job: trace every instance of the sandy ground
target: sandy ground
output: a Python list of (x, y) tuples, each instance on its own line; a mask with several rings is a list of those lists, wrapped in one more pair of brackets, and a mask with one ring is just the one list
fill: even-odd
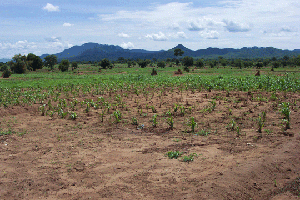
[[(277, 93), (277, 99), (271, 99), (271, 93), (255, 92), (251, 93), (241, 92), (217, 92), (193, 91), (185, 92), (165, 90), (165, 92), (148, 97), (131, 93), (123, 99), (127, 106), (118, 108), (122, 114), (122, 122), (116, 123), (112, 114), (117, 109), (113, 107), (101, 122), (99, 115), (101, 110), (92, 109), (87, 113), (78, 105), (75, 110), (79, 116), (77, 120), (63, 119), (57, 117), (42, 116), (38, 109), (40, 103), (29, 106), (15, 106), (8, 108), (0, 108), (0, 126), (3, 134), (11, 130), (12, 134), (0, 136), (0, 199), (273, 199), (299, 199), (300, 191), (300, 135), (299, 94), (291, 94)], [(279, 102), (290, 102), (291, 114), (291, 129), (284, 130)], [(257, 132), (257, 118), (262, 111), (266, 111), (266, 119), (262, 134)], [(173, 107), (176, 102), (185, 106), (186, 110), (185, 116), (173, 111)], [(170, 151), (178, 151), (184, 153), (177, 159), (169, 159), (165, 154)], [(165, 113), (171, 110), (175, 127), (170, 130)], [(191, 133), (191, 127), (184, 125), (193, 116), (197, 124), (195, 133)], [(157, 126), (153, 127), (151, 120), (154, 114), (149, 106), (154, 106), (157, 111)], [(87, 97), (96, 100), (98, 96), (102, 96), (113, 103), (115, 99), (108, 94)], [(183, 162), (183, 157), (196, 153), (192, 162)], [(231, 129), (232, 118), (240, 128), (240, 132)], [(135, 115), (139, 125), (133, 125), (131, 119)], [(214, 99), (216, 105), (213, 110), (208, 111)], [(206, 136), (200, 135), (205, 132), (210, 133)], [(87, 98), (82, 96), (79, 100)]]

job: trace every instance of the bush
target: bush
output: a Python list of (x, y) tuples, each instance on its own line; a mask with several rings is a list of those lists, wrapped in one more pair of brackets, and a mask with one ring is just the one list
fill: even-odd
[(112, 68), (112, 65), (108, 59), (104, 58), (105, 59), (101, 60), (100, 64), (101, 68), (105, 69), (110, 68)]
[(78, 68), (78, 63), (76, 62), (72, 62), (72, 72), (73, 70)]
[(10, 74), (11, 76), (11, 70), (10, 72), (7, 68), (6, 71), (5, 69), (2, 75), (3, 78), (9, 78)]
[(161, 61), (157, 63), (157, 66), (161, 68), (165, 68), (166, 64), (164, 61)]
[(66, 59), (62, 60), (58, 67), (60, 71), (61, 70), (63, 72), (68, 71), (69, 65), (70, 65), (69, 60), (64, 60)]
[(14, 73), (21, 74), (25, 73), (26, 69), (26, 65), (25, 61), (21, 60), (22, 59), (17, 59), (16, 62), (12, 62), (11, 67), (11, 69)]
[(5, 72), (3, 71), (8, 70), (8, 66), (4, 64), (5, 65), (3, 65), (0, 67), (0, 71)]
[(204, 67), (204, 64), (202, 60), (200, 59), (198, 60), (197, 60), (195, 64), (197, 68), (201, 68)]

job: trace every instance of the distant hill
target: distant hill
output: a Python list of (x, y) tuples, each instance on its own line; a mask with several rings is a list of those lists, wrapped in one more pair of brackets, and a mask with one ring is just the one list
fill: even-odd
[(0, 59), (0, 62), (5, 63), (13, 59), (8, 59), (2, 58), (4, 59)]
[[(184, 52), (184, 56), (189, 56), (197, 58), (202, 58), (206, 59), (217, 58), (221, 56), (228, 59), (233, 58), (247, 59), (260, 58), (265, 57), (265, 58), (289, 56), (296, 56), (300, 54), (300, 49), (296, 49), (292, 51), (288, 50), (284, 50), (278, 49), (271, 47), (245, 47), (240, 49), (226, 48), (222, 49), (218, 48), (213, 48), (201, 49), (194, 51), (185, 47), (181, 44), (179, 44), (175, 47), (169, 50), (165, 51), (164, 50), (158, 51), (149, 51), (141, 49), (123, 49), (122, 47), (118, 46), (104, 44), (90, 43), (86, 43), (80, 46), (75, 46), (64, 50), (63, 52), (55, 54), (58, 58), (58, 62), (63, 59), (67, 59), (71, 61), (99, 61), (105, 58), (112, 60), (116, 60), (121, 57), (128, 59), (154, 59), (152, 58), (161, 59), (174, 58), (174, 49), (181, 48)], [(43, 55), (39, 57), (43, 58), (50, 54), (43, 54)]]

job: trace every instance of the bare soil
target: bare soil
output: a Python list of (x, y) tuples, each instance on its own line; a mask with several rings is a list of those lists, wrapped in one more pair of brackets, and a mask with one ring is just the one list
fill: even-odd
[[(300, 134), (299, 94), (277, 93), (277, 99), (271, 98), (272, 93), (260, 92), (245, 93), (247, 92), (191, 91), (186, 92), (166, 90), (162, 93), (156, 92), (147, 96), (132, 94), (122, 97), (127, 106), (118, 108), (122, 115), (122, 122), (116, 123), (112, 114), (117, 109), (112, 108), (102, 121), (98, 115), (103, 111), (91, 108), (88, 114), (78, 105), (75, 112), (80, 116), (76, 120), (64, 119), (57, 117), (42, 116), (38, 109), (40, 104), (29, 106), (16, 106), (8, 108), (0, 108), (0, 125), (2, 133), (11, 131), (14, 133), (0, 136), (0, 199), (196, 199), (299, 199), (300, 191)], [(279, 102), (290, 102), (291, 114), (291, 129), (284, 130)], [(266, 111), (266, 119), (262, 134), (258, 133), (257, 118), (262, 111)], [(112, 102), (116, 93), (94, 96), (81, 96), (78, 100), (90, 98), (97, 102), (97, 97), (102, 96)], [(193, 134), (185, 122), (193, 116), (198, 124)], [(165, 154), (170, 151), (179, 151), (184, 153), (179, 159), (169, 159)], [(169, 116), (164, 113), (170, 110), (174, 120), (174, 129), (170, 128), (166, 121)], [(174, 112), (174, 102), (185, 106), (187, 113)], [(154, 106), (157, 111), (157, 127), (153, 126), (151, 120), (154, 114), (149, 106)], [(192, 162), (183, 162), (182, 158), (193, 153), (197, 154)], [(231, 127), (233, 119), (240, 128), (240, 133)], [(138, 125), (132, 125), (132, 117), (137, 117)], [(213, 100), (216, 102), (216, 108), (209, 110)], [(201, 133), (209, 133), (203, 137)]]

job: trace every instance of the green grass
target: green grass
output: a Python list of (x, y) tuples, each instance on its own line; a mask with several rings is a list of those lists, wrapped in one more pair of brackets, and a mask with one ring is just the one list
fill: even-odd
[[(97, 67), (93, 66), (79, 65), (79, 71), (91, 70), (86, 74), (78, 75), (77, 70), (75, 73), (71, 71), (62, 73), (57, 71), (46, 73), (44, 69), (37, 72), (31, 72), (24, 74), (14, 74), (8, 79), (0, 79), (0, 106), (4, 106), (35, 103), (41, 103), (46, 96), (52, 96), (59, 93), (62, 94), (68, 92), (76, 92), (82, 94), (93, 93), (97, 95), (106, 92), (113, 92), (117, 90), (130, 91), (134, 91), (142, 95), (144, 91), (152, 90), (160, 92), (172, 89), (201, 91), (211, 89), (215, 90), (238, 91), (254, 91), (261, 90), (274, 92), (275, 91), (286, 91), (295, 92), (300, 91), (300, 73), (294, 72), (288, 74), (283, 72), (283, 76), (275, 76), (279, 73), (269, 73), (269, 67), (260, 71), (266, 70), (267, 75), (263, 75), (259, 77), (254, 76), (255, 69), (244, 69), (218, 68), (198, 69), (193, 72), (184, 74), (184, 76), (173, 76), (173, 72), (179, 67), (167, 67), (162, 69), (158, 69), (158, 76), (150, 76), (152, 68), (127, 68), (125, 64), (117, 64), (116, 68), (103, 70), (99, 73)], [(287, 72), (296, 68), (284, 68)]]

